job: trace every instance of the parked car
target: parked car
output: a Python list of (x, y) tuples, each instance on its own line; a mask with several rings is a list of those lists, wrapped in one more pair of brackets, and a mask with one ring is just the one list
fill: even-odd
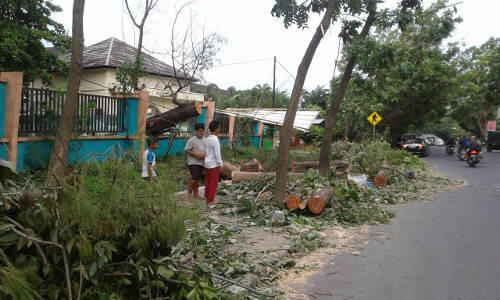
[(487, 136), (487, 151), (490, 152), (494, 150), (500, 150), (500, 132), (496, 131), (488, 131)]
[(404, 141), (417, 138), (417, 136), (416, 134), (408, 133), (398, 137), (397, 140), (397, 144), (399, 148), (402, 148), (403, 144)]
[(424, 139), (427, 143), (428, 144), (434, 146), (444, 146), (445, 144), (444, 140), (440, 138), (435, 135), (431, 134), (425, 134), (418, 137)]
[(415, 138), (411, 139), (408, 139), (402, 142), (402, 149), (403, 149), (413, 154), (420, 155), (418, 156), (425, 157), (430, 155), (430, 148), (429, 146), (424, 139), (420, 138)]

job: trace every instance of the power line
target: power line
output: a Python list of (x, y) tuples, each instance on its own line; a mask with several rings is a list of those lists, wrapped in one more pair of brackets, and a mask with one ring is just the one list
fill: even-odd
[(247, 64), (261, 62), (273, 60), (273, 58), (267, 58), (265, 59), (261, 59), (246, 61), (235, 62), (231, 63), (223, 64), (211, 67), (214, 68), (228, 66), (232, 65)]
[(295, 76), (293, 76), (291, 72), (286, 69), (281, 63), (281, 61), (280, 63), (278, 59), (277, 62), (286, 72), (287, 72), (289, 76), (295, 80), (296, 80)]

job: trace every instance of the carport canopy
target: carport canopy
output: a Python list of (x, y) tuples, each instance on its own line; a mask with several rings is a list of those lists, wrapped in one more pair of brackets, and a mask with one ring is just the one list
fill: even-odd
[[(283, 126), (283, 124), (286, 112), (286, 109), (234, 109), (230, 108), (225, 110), (217, 110), (217, 112), (237, 117), (250, 118), (256, 121), (259, 121), (266, 124), (270, 124), (274, 125)], [(308, 131), (310, 127), (319, 114), (319, 111), (309, 110), (301, 110), (296, 112), (293, 128), (303, 131)]]

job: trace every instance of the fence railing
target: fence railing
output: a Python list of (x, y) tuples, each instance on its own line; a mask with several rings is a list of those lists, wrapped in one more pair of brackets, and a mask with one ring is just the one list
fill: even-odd
[[(126, 103), (118, 98), (98, 95), (79, 94), (74, 130), (79, 133), (92, 135), (101, 134), (115, 134), (125, 130), (125, 115)], [(58, 123), (63, 111), (63, 105), (66, 97), (65, 93), (47, 89), (29, 88), (23, 88), (19, 123), (19, 136), (36, 133), (45, 134), (54, 133), (57, 129)]]

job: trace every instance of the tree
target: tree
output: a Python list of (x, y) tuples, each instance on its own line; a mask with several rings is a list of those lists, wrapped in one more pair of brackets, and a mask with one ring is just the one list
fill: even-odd
[(483, 140), (486, 133), (486, 124), (488, 120), (495, 120), (500, 106), (500, 38), (491, 38), (479, 47), (472, 47), (461, 53), (458, 63), (460, 73), (458, 77), (460, 89), (459, 88), (457, 105), (453, 111), (452, 115), (458, 122), (462, 128), (474, 133)]
[[(174, 110), (183, 111), (189, 111), (198, 110), (198, 106), (194, 102), (182, 103), (178, 102), (178, 95), (188, 90), (191, 83), (201, 77), (204, 71), (212, 67), (215, 60), (216, 55), (220, 49), (219, 45), (225, 40), (215, 32), (206, 34), (204, 26), (199, 26), (192, 14), (189, 18), (184, 18), (183, 13), (191, 4), (191, 2), (187, 2), (178, 9), (172, 25), (170, 40), (170, 45), (164, 54), (168, 54), (173, 72), (173, 80), (163, 81), (166, 96), (171, 98), (173, 103), (178, 106)], [(162, 132), (171, 132), (172, 141), (176, 131), (176, 124), (169, 119), (169, 112), (149, 118), (146, 127), (147, 131), (156, 134)], [(179, 28), (179, 19), (188, 20), (185, 28)]]
[(50, 185), (60, 181), (61, 178), (64, 177), (67, 166), (68, 151), (72, 133), (78, 100), (78, 95), (82, 69), (83, 44), (84, 40), (83, 25), (83, 17), (85, 0), (74, 0), (73, 7), (72, 38), (71, 60), (66, 98), (63, 109), (63, 113), (59, 123), (48, 166), (47, 181)]
[(140, 22), (132, 12), (129, 5), (129, 0), (125, 0), (126, 9), (133, 24), (139, 31), (139, 37), (136, 57), (134, 62), (127, 62), (117, 70), (116, 76), (119, 83), (120, 92), (124, 94), (129, 94), (135, 89), (139, 89), (139, 79), (145, 75), (143, 69), (141, 53), (142, 55), (143, 44), (144, 30), (147, 18), (156, 6), (159, 0), (145, 0), (144, 10)]
[(71, 38), (67, 35), (63, 25), (53, 20), (51, 16), (53, 13), (62, 11), (60, 7), (54, 4), (49, 0), (3, 0), (0, 9), (0, 54), (0, 68), (4, 71), (24, 71), (24, 81), (27, 83), (36, 79), (41, 79), (44, 84), (50, 84), (52, 79), (51, 74), (58, 73), (65, 73), (67, 69), (66, 65), (63, 61), (59, 60), (56, 54), (50, 52), (45, 48), (44, 44), (50, 44), (63, 52), (71, 46)]
[[(215, 100), (217, 108), (221, 109), (230, 108), (272, 108), (272, 88), (267, 84), (258, 84), (250, 89), (244, 90), (228, 89), (228, 96), (218, 96), (214, 95), (213, 100)], [(276, 108), (283, 108), (287, 106), (289, 98), (285, 90), (277, 90), (275, 97)]]
[(383, 129), (387, 137), (395, 144), (397, 137), (409, 130), (416, 131), (443, 118), (453, 103), (454, 96), (458, 87), (457, 83), (456, 56), (459, 50), (455, 44), (443, 45), (443, 40), (449, 37), (459, 19), (455, 17), (454, 9), (445, 9), (447, 3), (440, 1), (429, 8), (416, 14), (411, 24), (407, 24), (403, 29), (388, 27), (379, 27), (377, 36), (367, 39), (361, 50), (357, 50), (358, 67), (354, 71), (349, 89), (345, 100), (341, 105), (341, 111), (356, 127), (370, 132), (372, 126), (364, 119), (374, 110), (380, 113), (383, 119), (378, 128)]
[(285, 28), (294, 23), (301, 27), (306, 26), (308, 18), (308, 11), (319, 12), (325, 10), (321, 23), (317, 28), (308, 46), (300, 64), (297, 73), (288, 107), (280, 133), (280, 143), (276, 168), (276, 184), (273, 196), (275, 200), (282, 206), (282, 201), (286, 196), (286, 182), (288, 167), (288, 160), (290, 143), (289, 143), (292, 131), (292, 128), (299, 103), (305, 79), (316, 50), (329, 27), (332, 22), (332, 18), (339, 9), (340, 0), (329, 0), (327, 3), (318, 1), (306, 1), (299, 5), (294, 1), (287, 1), (277, 0), (272, 12), (275, 16), (279, 17), (284, 16)]
[[(368, 16), (358, 36), (357, 29), (362, 24), (356, 20), (345, 21), (341, 32), (339, 36), (343, 38), (344, 42), (348, 47), (345, 52), (347, 61), (344, 71), (328, 111), (320, 151), (320, 174), (327, 175), (330, 171), (330, 157), (332, 134), (338, 111), (344, 97), (350, 81), (354, 67), (356, 66), (357, 50), (363, 49), (363, 43), (376, 19), (379, 18), (377, 10), (377, 1), (368, 1), (360, 3), (360, 6)], [(407, 11), (412, 8), (419, 8), (422, 0), (403, 0), (401, 3), (401, 16), (405, 18), (397, 19), (401, 27), (405, 26), (413, 18)], [(389, 10), (385, 10), (382, 15), (387, 16)], [(382, 20), (383, 23), (387, 20)]]
[(139, 22), (137, 19), (133, 14), (129, 6), (129, 0), (125, 0), (126, 8), (131, 20), (133, 24), (139, 31), (139, 37), (137, 49), (137, 59), (140, 59), (142, 51), (143, 45), (144, 28), (145, 26), (146, 21), (151, 12), (156, 6), (159, 0), (144, 0), (145, 2), (144, 11), (142, 17)]

